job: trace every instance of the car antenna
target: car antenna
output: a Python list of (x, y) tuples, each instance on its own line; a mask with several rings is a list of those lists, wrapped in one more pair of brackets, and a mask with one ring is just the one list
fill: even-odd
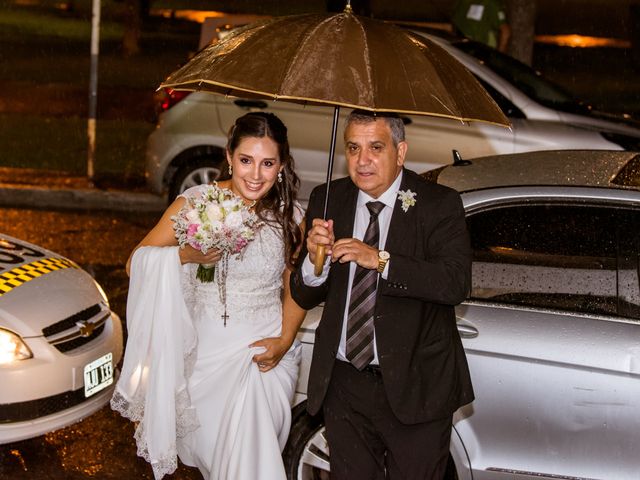
[(453, 158), (453, 166), (465, 166), (470, 165), (473, 163), (469, 160), (463, 160), (458, 150), (454, 149), (452, 150)]

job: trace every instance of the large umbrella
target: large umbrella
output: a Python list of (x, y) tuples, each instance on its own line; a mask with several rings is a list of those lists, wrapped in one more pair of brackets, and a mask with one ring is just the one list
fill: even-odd
[[(203, 49), (190, 61), (167, 78), (160, 86), (181, 90), (206, 91), (229, 96), (260, 98), (309, 104), (335, 106), (326, 183), (331, 181), (340, 106), (378, 112), (392, 112), (449, 118), (463, 122), (478, 121), (507, 126), (509, 122), (500, 109), (471, 73), (440, 46), (422, 37), (388, 23), (354, 15), (349, 4), (341, 14), (312, 14), (278, 17), (252, 24)], [(323, 214), (326, 219), (329, 189), (327, 187)], [(322, 269), (323, 256), (316, 267), (317, 272)]]

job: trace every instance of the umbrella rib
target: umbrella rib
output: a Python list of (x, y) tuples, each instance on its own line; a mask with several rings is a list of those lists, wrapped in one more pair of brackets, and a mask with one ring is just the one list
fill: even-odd
[(436, 96), (432, 94), (431, 93), (432, 98), (434, 98), (437, 102), (441, 104), (445, 110), (446, 110), (453, 116), (455, 116), (455, 114), (445, 103), (441, 101), (441, 99)]
[[(321, 22), (317, 24), (310, 30), (305, 33), (303, 39), (300, 43), (301, 46), (307, 44), (309, 40), (318, 29), (326, 23), (330, 21), (332, 17), (328, 17)], [(296, 63), (300, 55), (303, 50), (302, 48), (298, 48), (295, 54), (290, 58), (284, 71), (289, 73), (290, 66)], [(276, 99), (281, 98), (293, 98), (295, 97), (290, 97), (274, 95)]]
[[(400, 64), (405, 75), (405, 78), (408, 78), (407, 71), (405, 67), (404, 57), (400, 57)], [(413, 91), (413, 88), (409, 87), (409, 92), (413, 101), (413, 105), (417, 105), (416, 98)], [(454, 113), (448, 109), (450, 113)]]
[(366, 64), (367, 83), (372, 86), (373, 90), (372, 99), (372, 103), (376, 108), (375, 102), (376, 97), (377, 99), (377, 87), (372, 80), (373, 77), (372, 72), (372, 68), (369, 55), (370, 51), (368, 39), (364, 27), (362, 23), (358, 18), (354, 16), (357, 21), (357, 24), (363, 34), (364, 44), (364, 57)]
[[(453, 110), (438, 97), (432, 93), (430, 96), (441, 105), (445, 110), (449, 112), (450, 116), (453, 118), (459, 119), (464, 122)], [(405, 65), (404, 58), (400, 58), (400, 64), (403, 71), (405, 75), (405, 78), (408, 78), (407, 71)], [(414, 105), (416, 105), (416, 98), (414, 94), (413, 89), (409, 86), (409, 92), (413, 101)], [(452, 96), (451, 100), (455, 102), (455, 100)], [(443, 114), (444, 117), (448, 117), (447, 115)], [(427, 47), (428, 49), (428, 45), (424, 45)]]

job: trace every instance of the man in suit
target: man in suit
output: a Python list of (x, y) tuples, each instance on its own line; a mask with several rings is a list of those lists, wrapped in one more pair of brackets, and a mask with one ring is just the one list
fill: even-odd
[[(441, 479), (446, 471), (453, 411), (474, 399), (466, 359), (456, 327), (454, 306), (465, 299), (470, 289), (471, 255), (463, 208), (458, 193), (446, 187), (429, 183), (403, 166), (407, 148), (402, 120), (398, 116), (354, 111), (348, 118), (344, 136), (349, 177), (331, 182), (327, 221), (322, 219), (322, 206), (326, 184), (312, 191), (306, 217), (306, 237), (298, 267), (290, 279), (293, 298), (304, 308), (312, 308), (324, 301), (324, 313), (317, 329), (308, 389), (308, 411), (313, 415), (323, 410), (331, 458), (331, 478), (348, 480), (373, 479)], [(329, 254), (322, 273), (316, 277), (313, 265), (319, 245), (325, 245)]]

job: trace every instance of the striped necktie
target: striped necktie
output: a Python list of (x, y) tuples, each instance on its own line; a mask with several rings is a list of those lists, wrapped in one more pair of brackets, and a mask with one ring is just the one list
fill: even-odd
[[(357, 266), (355, 272), (352, 285), (347, 321), (346, 350), (346, 358), (360, 371), (374, 359), (374, 325), (373, 320), (376, 297), (377, 278), (378, 274), (377, 269), (368, 269)], [(370, 214), (370, 220), (363, 239), (364, 243), (377, 248), (379, 243), (379, 231), (378, 216), (385, 205), (381, 202), (374, 201), (366, 204)]]

